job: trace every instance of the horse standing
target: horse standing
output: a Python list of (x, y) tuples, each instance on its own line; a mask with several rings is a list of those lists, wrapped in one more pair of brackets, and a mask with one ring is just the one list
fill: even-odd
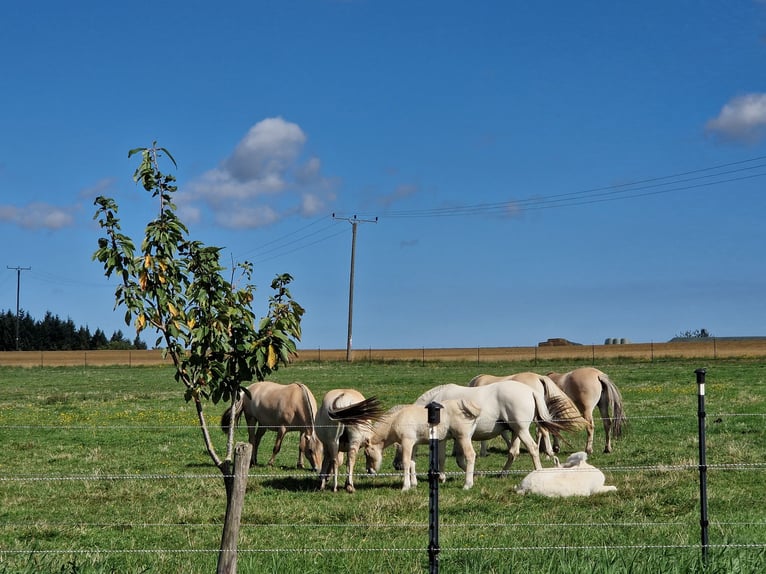
[(354, 493), (353, 473), (357, 454), (365, 438), (371, 431), (371, 423), (382, 415), (383, 409), (376, 397), (366, 399), (360, 392), (353, 389), (336, 389), (328, 392), (324, 397), (315, 421), (315, 427), (318, 438), (323, 447), (320, 476), (320, 490), (324, 490), (330, 477), (333, 476), (333, 492), (337, 491), (339, 467), (342, 463), (342, 453), (347, 452), (347, 477), (344, 490)]
[(605, 432), (605, 453), (612, 452), (611, 437), (619, 438), (627, 421), (624, 412), (621, 394), (617, 387), (605, 373), (593, 367), (584, 367), (575, 369), (564, 374), (553, 372), (548, 373), (549, 377), (570, 397), (581, 413), (586, 422), (587, 437), (585, 452), (590, 455), (593, 450), (594, 425), (593, 412), (594, 408), (598, 406), (601, 416)]
[(453, 384), (445, 384), (427, 391), (416, 400), (415, 404), (425, 405), (433, 401), (441, 402), (450, 399), (462, 399), (474, 402), (481, 410), (472, 440), (488, 440), (502, 434), (506, 431), (510, 431), (511, 439), (505, 433), (503, 437), (508, 445), (508, 458), (502, 471), (507, 471), (520, 453), (520, 443), (524, 444), (531, 456), (536, 469), (542, 468), (538, 447), (529, 432), (529, 425), (533, 422), (555, 435), (563, 431), (572, 431), (581, 428), (583, 422), (581, 417), (574, 418), (566, 416), (570, 411), (568, 402), (559, 397), (551, 397), (547, 406), (543, 395), (516, 381), (508, 380), (481, 387), (469, 387)]
[[(238, 399), (234, 406), (234, 424), (238, 424), (240, 417), (244, 412), (248, 428), (249, 441), (252, 445), (251, 466), (256, 465), (258, 448), (262, 438), (267, 431), (275, 431), (277, 435), (271, 456), (267, 465), (272, 466), (281, 447), (286, 432), (296, 431), (302, 433), (298, 455), (297, 468), (303, 468), (304, 453), (315, 471), (321, 461), (321, 444), (317, 439), (314, 427), (314, 420), (317, 407), (315, 398), (307, 386), (301, 383), (281, 384), (269, 381), (262, 381), (249, 385), (247, 393), (240, 391)], [(223, 432), (228, 432), (232, 419), (232, 406), (222, 414), (221, 425)]]
[[(379, 471), (382, 459), (383, 450), (393, 444), (400, 444), (402, 452), (402, 466), (404, 474), (402, 491), (406, 491), (417, 485), (415, 462), (413, 455), (415, 445), (428, 443), (430, 439), (430, 428), (428, 424), (428, 409), (421, 405), (400, 405), (389, 410), (373, 427), (372, 432), (365, 442), (365, 453), (367, 460), (367, 472), (373, 474)], [(446, 455), (444, 442), (451, 437), (459, 446), (457, 460), (458, 464), (466, 473), (464, 489), (470, 489), (473, 485), (473, 477), (475, 462), (475, 453), (471, 441), (482, 408), (471, 401), (461, 400), (446, 400), (441, 403), (440, 422), (435, 427), (435, 435), (439, 442), (439, 469), (443, 472)], [(439, 477), (444, 482), (444, 473)]]
[[(521, 372), (505, 376), (498, 376), (486, 374), (477, 375), (469, 382), (468, 387), (475, 387), (483, 386), (506, 380), (515, 380), (544, 395), (547, 404), (551, 396), (562, 397), (571, 402), (571, 401), (548, 376), (530, 372)], [(545, 454), (551, 458), (559, 445), (552, 446), (549, 432), (544, 428), (538, 427), (538, 437), (537, 441), (538, 449), (543, 445)], [(571, 410), (564, 416), (568, 418), (581, 416), (575, 405), (571, 403)], [(487, 456), (487, 441), (481, 441), (480, 456)], [(507, 443), (508, 438), (504, 437)]]

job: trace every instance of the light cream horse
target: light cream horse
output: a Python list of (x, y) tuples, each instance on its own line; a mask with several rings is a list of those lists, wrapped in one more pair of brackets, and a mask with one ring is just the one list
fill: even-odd
[[(562, 397), (571, 403), (569, 411), (565, 414), (565, 418), (578, 418), (580, 414), (576, 407), (571, 401), (548, 376), (528, 371), (502, 376), (498, 376), (487, 374), (479, 374), (469, 382), (468, 387), (474, 387), (483, 386), (506, 380), (514, 380), (524, 384), (543, 395), (547, 402), (551, 396)], [(537, 445), (538, 449), (543, 445), (543, 453), (552, 458), (559, 449), (551, 443), (550, 434), (545, 428), (538, 427)], [(487, 441), (481, 441), (480, 457), (487, 456)], [(507, 443), (508, 438), (504, 437)]]
[[(399, 405), (389, 410), (373, 427), (372, 432), (365, 442), (365, 453), (367, 460), (367, 472), (373, 474), (380, 470), (384, 448), (394, 444), (400, 444), (402, 453), (403, 483), (402, 491), (417, 487), (416, 465), (413, 455), (414, 447), (419, 444), (426, 444), (430, 442), (430, 428), (428, 424), (428, 408), (421, 405)], [(435, 427), (435, 437), (439, 442), (439, 464), (440, 478), (443, 482), (445, 477), (443, 472), (446, 455), (444, 442), (451, 437), (459, 445), (457, 463), (465, 472), (464, 489), (470, 489), (473, 485), (475, 454), (471, 441), (481, 411), (480, 407), (471, 401), (461, 400), (446, 400), (440, 403), (440, 422)]]
[(472, 440), (488, 440), (510, 430), (511, 440), (504, 436), (508, 445), (508, 458), (502, 471), (507, 471), (520, 453), (520, 443), (524, 444), (533, 460), (535, 469), (542, 468), (537, 444), (529, 433), (529, 427), (533, 422), (555, 435), (563, 431), (572, 431), (581, 428), (583, 423), (582, 417), (571, 418), (565, 415), (570, 411), (569, 402), (559, 397), (551, 397), (547, 406), (543, 395), (516, 381), (511, 380), (480, 387), (470, 387), (453, 384), (445, 384), (427, 391), (416, 400), (414, 404), (425, 405), (432, 401), (441, 402), (451, 399), (463, 399), (473, 402), (482, 408)]
[[(313, 470), (317, 469), (321, 461), (321, 447), (314, 430), (314, 420), (317, 408), (316, 401), (308, 387), (302, 383), (282, 384), (269, 381), (255, 382), (248, 387), (248, 394), (241, 390), (235, 406), (234, 425), (238, 424), (240, 417), (244, 412), (248, 428), (249, 441), (252, 445), (251, 465), (256, 465), (258, 448), (263, 435), (268, 431), (275, 431), (277, 435), (271, 456), (267, 464), (272, 466), (281, 447), (285, 434), (292, 431), (301, 432), (301, 437), (297, 463), (297, 468), (303, 468), (304, 451)], [(230, 406), (221, 416), (221, 428), (227, 434), (232, 420), (232, 410)]]
[(594, 424), (593, 413), (594, 408), (598, 406), (606, 435), (604, 453), (612, 452), (611, 437), (619, 438), (627, 421), (623, 408), (623, 403), (620, 391), (607, 375), (598, 369), (591, 367), (583, 367), (575, 369), (564, 374), (553, 372), (548, 373), (549, 377), (570, 397), (581, 413), (586, 422), (587, 438), (585, 452), (591, 454), (593, 450)]
[(333, 492), (337, 491), (338, 483), (338, 470), (342, 463), (343, 453), (347, 453), (347, 477), (344, 490), (351, 493), (355, 491), (353, 473), (358, 451), (362, 448), (362, 443), (371, 431), (371, 424), (383, 414), (383, 408), (375, 397), (367, 399), (358, 391), (353, 389), (335, 389), (328, 392), (324, 397), (315, 420), (316, 433), (323, 446), (323, 454), (320, 475), (320, 490), (324, 490), (331, 476), (333, 480)]

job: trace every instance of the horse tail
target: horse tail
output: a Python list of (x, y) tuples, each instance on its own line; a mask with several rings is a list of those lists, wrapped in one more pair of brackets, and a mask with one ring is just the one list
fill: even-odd
[(315, 436), (315, 421), (316, 413), (313, 405), (311, 399), (312, 395), (310, 391), (306, 385), (302, 383), (295, 383), (300, 387), (302, 391), (306, 406), (309, 416), (309, 425), (307, 425), (310, 429), (310, 434), (312, 437)]
[(555, 384), (550, 378), (545, 375), (539, 375), (538, 379), (542, 386), (544, 390), (544, 397), (546, 401), (548, 400), (551, 395), (550, 387), (548, 386), (552, 383)]
[(561, 432), (570, 432), (582, 429), (586, 423), (580, 413), (568, 398), (560, 395), (553, 395), (546, 401), (539, 393), (535, 392), (534, 395), (536, 406), (536, 414), (535, 423), (560, 439)]
[(462, 413), (469, 419), (474, 420), (480, 416), (481, 412), (481, 407), (474, 402), (469, 400), (464, 399), (459, 401), (459, 405)]
[(359, 425), (363, 424), (368, 425), (373, 421), (380, 419), (385, 412), (381, 402), (375, 397), (370, 397), (359, 402), (340, 408), (335, 408), (335, 403), (328, 411), (328, 415), (330, 419), (346, 425)]
[(224, 433), (229, 433), (232, 410), (233, 407), (235, 410), (235, 426), (237, 425), (242, 414), (244, 406), (245, 390), (240, 389), (238, 393), (238, 398), (234, 405), (226, 409), (221, 418), (221, 428)]
[(599, 374), (599, 380), (602, 386), (602, 394), (606, 393), (612, 416), (612, 429), (613, 435), (616, 439), (621, 436), (627, 423), (627, 419), (624, 413), (622, 397), (620, 392), (617, 387), (606, 374)]

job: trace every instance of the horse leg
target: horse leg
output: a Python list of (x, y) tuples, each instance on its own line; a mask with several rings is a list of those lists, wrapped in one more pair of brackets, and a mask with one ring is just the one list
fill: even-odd
[(484, 457), (488, 456), (488, 441), (481, 441), (480, 444), (480, 457)]
[(358, 446), (350, 444), (347, 457), (347, 469), (348, 473), (345, 485), (345, 490), (350, 493), (355, 493), (355, 488), (353, 482), (353, 473), (356, 459), (358, 451)]
[(274, 466), (275, 458), (279, 451), (280, 451), (283, 439), (287, 431), (287, 430), (284, 426), (277, 429), (277, 435), (273, 449), (272, 454), (266, 466)]
[[(438, 463), (439, 481), (442, 483), (446, 482), (446, 475), (445, 471), (446, 461), (446, 441), (439, 441), (438, 446)], [(461, 457), (460, 447), (456, 441), (452, 449), (457, 451), (457, 458)], [(415, 484), (417, 484), (417, 480), (414, 469), (414, 462), (413, 465), (413, 473)]]
[[(298, 460), (297, 458), (296, 468), (300, 469), (304, 469), (304, 451), (308, 446), (308, 441), (309, 441), (307, 433), (301, 431), (300, 436), (298, 454)], [(308, 455), (306, 458), (308, 459)]]
[(525, 426), (519, 429), (517, 436), (526, 447), (530, 455), (532, 456), (535, 470), (541, 470), (542, 466), (538, 450), (535, 442), (529, 431)]
[(461, 445), (461, 449), (463, 453), (463, 465), (461, 465), (466, 474), (465, 481), (463, 489), (468, 489), (472, 488), (474, 481), (474, 473), (476, 454), (469, 436), (460, 438)]
[(258, 448), (262, 438), (268, 429), (259, 425), (256, 431), (254, 427), (248, 427), (250, 432), (250, 441), (253, 445), (253, 451), (251, 459), (251, 466), (257, 465), (257, 454)]
[(551, 443), (550, 433), (545, 429), (538, 426), (538, 439), (537, 443), (539, 451), (541, 442), (543, 444), (545, 454), (551, 459), (554, 455), (554, 450)]
[(327, 444), (324, 449), (320, 475), (320, 490), (324, 490), (331, 474), (336, 475), (336, 488), (337, 486), (337, 466), (338, 454), (337, 445), (331, 445), (329, 448)]
[(591, 411), (586, 411), (583, 417), (586, 421), (586, 431), (587, 433), (586, 446), (585, 450), (587, 454), (592, 454), (593, 450), (594, 426), (593, 416)]
[(402, 451), (402, 464), (404, 471), (402, 491), (407, 491), (412, 487), (417, 485), (417, 481), (416, 476), (413, 482), (411, 475), (414, 475), (413, 464), (413, 451), (414, 445), (409, 441), (402, 441), (401, 445)]
[(519, 456), (520, 452), (520, 439), (516, 433), (513, 433), (513, 439), (510, 443), (508, 450), (508, 454), (507, 458), (506, 463), (502, 470), (502, 473), (507, 474), (507, 472), (515, 460)]
[(599, 401), (598, 406), (601, 416), (605, 433), (605, 446), (604, 453), (611, 453), (612, 451), (611, 436), (612, 420), (609, 414), (609, 401), (607, 393), (603, 392)]
[(393, 462), (393, 466), (395, 470), (403, 470), (402, 461), (402, 450), (400, 444), (396, 443), (395, 446), (395, 454)]

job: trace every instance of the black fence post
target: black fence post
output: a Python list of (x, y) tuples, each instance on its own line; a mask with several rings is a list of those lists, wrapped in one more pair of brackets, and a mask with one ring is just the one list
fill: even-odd
[(438, 529), (439, 523), (438, 510), (439, 465), (437, 427), (440, 422), (440, 410), (444, 407), (433, 400), (426, 406), (428, 410), (427, 417), (429, 428), (429, 470), (428, 474), (429, 484), (429, 544), (428, 549), (430, 574), (439, 574), (439, 554), (440, 550)]
[(705, 420), (706, 415), (705, 408), (705, 381), (706, 369), (700, 368), (695, 371), (698, 388), (698, 423), (699, 445), (699, 464), (700, 486), (700, 518), (702, 553), (703, 561), (707, 563), (708, 551), (708, 526), (707, 501), (707, 476), (706, 453)]

